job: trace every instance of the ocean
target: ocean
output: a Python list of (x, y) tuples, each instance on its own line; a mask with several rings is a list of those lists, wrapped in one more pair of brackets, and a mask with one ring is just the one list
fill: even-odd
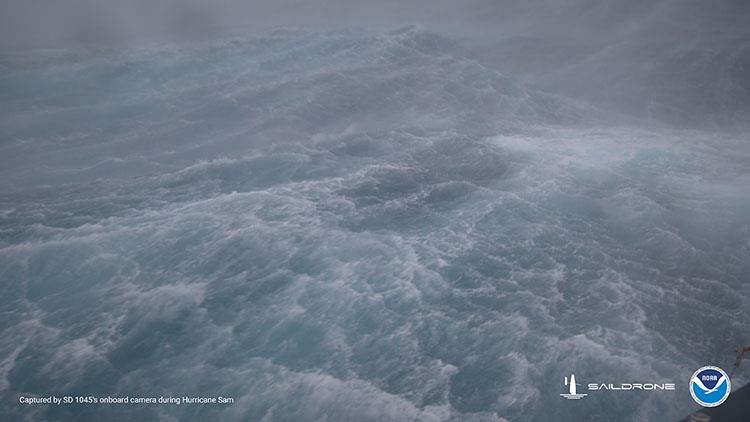
[[(343, 30), (319, 33), (286, 28), (253, 38), (116, 51), (44, 50), (4, 58), (0, 78), (0, 420), (20, 420), (425, 421), (574, 420), (678, 420), (698, 408), (687, 391), (691, 372), (710, 363), (730, 369), (734, 350), (750, 331), (750, 147), (745, 136), (616, 121), (607, 112), (504, 76), (470, 55), (463, 42), (413, 26), (393, 31)], [(18, 396), (232, 396), (234, 403), (211, 405), (19, 405)], [(571, 372), (582, 383), (674, 382), (677, 391), (593, 392), (575, 403), (559, 397)]]

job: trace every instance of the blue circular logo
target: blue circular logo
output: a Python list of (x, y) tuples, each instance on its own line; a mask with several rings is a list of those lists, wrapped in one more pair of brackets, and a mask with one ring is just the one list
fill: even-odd
[(694, 400), (699, 404), (705, 407), (716, 407), (723, 403), (727, 398), (731, 391), (731, 382), (727, 374), (720, 368), (713, 366), (704, 366), (696, 371), (692, 376), (690, 382), (690, 393)]

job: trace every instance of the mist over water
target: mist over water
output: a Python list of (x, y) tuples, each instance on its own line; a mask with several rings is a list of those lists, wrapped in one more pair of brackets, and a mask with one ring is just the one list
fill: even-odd
[[(522, 27), (557, 14), (575, 15), (573, 7), (530, 13), (527, 5), (505, 2), (507, 13), (529, 19), (479, 33), (449, 25), (440, 15), (456, 9), (465, 23), (502, 16), (484, 1), (472, 9), (439, 3), (429, 13), (416, 6), (405, 9), (403, 20), (424, 20), (425, 25), (381, 28), (387, 13), (344, 29), (326, 29), (335, 18), (310, 15), (311, 28), (263, 29), (254, 34), (171, 40), (94, 48), (78, 46), (4, 51), (0, 81), (0, 368), (0, 419), (65, 420), (538, 420), (678, 420), (696, 408), (686, 389), (692, 371), (709, 363), (729, 368), (733, 349), (750, 334), (750, 146), (747, 135), (747, 41), (725, 12), (716, 12), (728, 30), (684, 41), (687, 48), (669, 56), (632, 25), (658, 21), (674, 2), (585, 8), (586, 32), (620, 15), (624, 24), (611, 27), (617, 46), (570, 31), (556, 38), (553, 29), (529, 38)], [(237, 401), (231, 406), (18, 406), (18, 394), (232, 396)], [(562, 379), (573, 371), (580, 382), (675, 382), (677, 392), (593, 394), (577, 403), (561, 399)], [(640, 66), (651, 68), (618, 85), (620, 75)], [(286, 16), (283, 6), (268, 6), (269, 15)], [(676, 75), (665, 83), (653, 69)], [(734, 382), (743, 386), (749, 377), (741, 372)], [(342, 15), (365, 13), (351, 6)]]

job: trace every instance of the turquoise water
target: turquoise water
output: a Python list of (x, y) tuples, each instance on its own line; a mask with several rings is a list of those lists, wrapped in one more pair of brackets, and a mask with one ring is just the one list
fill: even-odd
[[(167, 46), (127, 53), (50, 51), (6, 59), (0, 90), (0, 417), (48, 420), (456, 420), (600, 420), (679, 419), (694, 409), (687, 387), (691, 372), (707, 363), (729, 367), (733, 348), (750, 333), (750, 175), (750, 150), (744, 137), (613, 125), (598, 112), (568, 99), (531, 89), (464, 56), (462, 44), (412, 27), (389, 33), (279, 31), (257, 39), (191, 46)], [(237, 400), (229, 406), (19, 406), (18, 395), (224, 395)], [(677, 392), (596, 394), (574, 403), (562, 399), (563, 379), (573, 371), (580, 382), (675, 382)]]

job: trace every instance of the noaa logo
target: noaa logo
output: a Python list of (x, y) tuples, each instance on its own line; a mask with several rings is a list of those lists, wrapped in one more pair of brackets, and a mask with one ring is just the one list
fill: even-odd
[(727, 398), (731, 391), (731, 382), (727, 374), (720, 368), (713, 366), (704, 366), (696, 371), (692, 376), (690, 382), (690, 393), (694, 400), (699, 404), (705, 407), (716, 407), (723, 403)]

